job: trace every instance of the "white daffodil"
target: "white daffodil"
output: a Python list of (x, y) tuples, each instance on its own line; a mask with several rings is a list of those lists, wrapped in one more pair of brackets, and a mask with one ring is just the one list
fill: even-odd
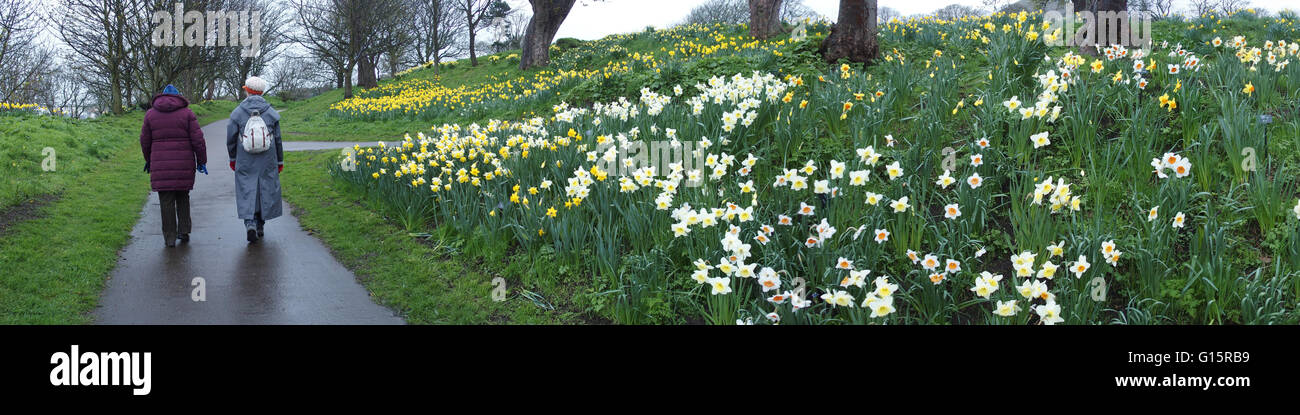
[(909, 197), (905, 196), (901, 198), (890, 203), (890, 207), (894, 210), (895, 213), (900, 213), (905, 212), (909, 207), (908, 202), (908, 198)]
[(887, 316), (895, 311), (893, 304), (893, 297), (891, 296), (882, 298), (874, 296), (869, 296), (867, 300), (864, 301), (863, 305), (871, 310), (870, 318), (875, 318)]
[(1048, 137), (1048, 132), (1041, 132), (1030, 136), (1031, 141), (1035, 149), (1037, 149), (1050, 144), (1050, 141)]
[(781, 282), (776, 272), (770, 268), (765, 268), (759, 272), (757, 282), (761, 286), (762, 292), (767, 292), (773, 290), (779, 290), (781, 286)]
[(871, 192), (867, 192), (865, 196), (865, 203), (873, 206), (878, 204), (882, 200), (883, 196), (877, 193)]
[(950, 219), (954, 219), (961, 216), (961, 212), (958, 204), (954, 203), (953, 204), (949, 204), (944, 207), (944, 214), (945, 218)]
[(881, 298), (888, 298), (898, 289), (898, 285), (890, 282), (887, 276), (880, 276), (875, 278), (873, 282), (876, 288), (873, 294)]
[(1036, 313), (1040, 316), (1040, 318), (1045, 325), (1052, 325), (1065, 321), (1060, 315), (1061, 310), (1060, 306), (1053, 301), (1049, 301), (1044, 305), (1040, 305), (1035, 308)]
[(837, 290), (823, 294), (820, 298), (829, 304), (835, 307), (845, 306), (850, 307), (855, 307), (856, 304), (853, 301), (853, 297), (847, 291), (841, 290)]
[(944, 189), (948, 188), (951, 185), (957, 181), (952, 177), (949, 170), (945, 170), (935, 183), (939, 186)]
[(1070, 271), (1075, 274), (1076, 278), (1077, 279), (1081, 278), (1084, 273), (1092, 266), (1087, 260), (1086, 255), (1080, 255), (1078, 258), (1070, 268)]
[(1008, 301), (997, 301), (997, 307), (994, 313), (1000, 316), (1009, 317), (1016, 315), (1020, 308), (1017, 304), (1017, 300), (1012, 300)]
[(995, 290), (992, 286), (988, 285), (986, 281), (980, 277), (975, 280), (975, 285), (969, 290), (974, 292), (976, 296), (983, 298), (988, 299)]
[(945, 266), (945, 272), (949, 274), (959, 272), (961, 269), (961, 265), (959, 261), (952, 259), (947, 259)]
[(855, 171), (849, 172), (850, 181), (850, 185), (856, 186), (860, 186), (865, 185), (866, 182), (869, 181), (869, 170), (859, 170)]
[(730, 285), (730, 278), (723, 277), (719, 278), (710, 278), (707, 282), (711, 287), (711, 295), (724, 295), (732, 292)]
[(886, 166), (886, 170), (889, 178), (892, 180), (896, 179), (902, 175), (903, 171), (898, 161), (896, 161)]
[(843, 257), (839, 257), (836, 263), (836, 269), (852, 270), (853, 268), (852, 260)]
[(1063, 249), (1064, 241), (1060, 241), (1055, 244), (1050, 245), (1046, 248), (1049, 252), (1049, 257), (1056, 257), (1063, 256)]
[(1036, 276), (1037, 278), (1048, 279), (1053, 279), (1055, 274), (1059, 267), (1058, 265), (1054, 264), (1049, 260), (1041, 264), (1041, 267)]
[(831, 179), (838, 179), (842, 178), (846, 171), (845, 163), (840, 162), (835, 160), (830, 160), (830, 169), (829, 173)]
[(926, 270), (934, 270), (938, 268), (940, 264), (938, 260), (938, 257), (932, 254), (927, 254), (921, 261), (922, 267)]

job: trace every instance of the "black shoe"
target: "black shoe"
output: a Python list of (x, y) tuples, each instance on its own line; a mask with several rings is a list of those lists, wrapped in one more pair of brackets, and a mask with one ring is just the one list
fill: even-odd
[(257, 236), (260, 238), (264, 238), (264, 226), (265, 222), (260, 220), (257, 223), (256, 228)]
[(253, 229), (248, 229), (247, 232), (247, 238), (248, 242), (255, 242), (257, 241), (259, 237), (257, 231)]
[(179, 234), (178, 238), (181, 243), (188, 243), (190, 239), (189, 234), (187, 233), (183, 233)]
[(177, 245), (175, 239), (169, 238), (165, 238), (165, 246), (169, 248), (174, 247)]

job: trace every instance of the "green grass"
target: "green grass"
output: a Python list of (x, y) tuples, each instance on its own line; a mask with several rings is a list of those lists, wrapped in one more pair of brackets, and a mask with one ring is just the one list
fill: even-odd
[[(327, 166), (335, 160), (336, 151), (288, 152), (286, 165), (297, 166), (283, 175), (284, 197), (292, 206), (302, 225), (328, 245), (337, 259), (354, 272), (379, 303), (399, 311), (411, 324), (549, 324), (578, 322), (582, 313), (564, 311), (562, 299), (574, 291), (559, 289), (551, 291), (561, 298), (546, 298), (547, 302), (560, 307), (556, 310), (547, 310), (522, 295), (525, 286), (510, 276), (515, 269), (501, 265), (507, 255), (500, 249), (463, 246), (460, 242), (446, 238), (431, 237), (427, 243), (407, 233), (380, 212), (380, 204), (368, 200), (362, 189), (357, 189), (330, 177)], [(505, 277), (508, 296), (504, 302), (492, 301), (493, 279), (496, 275)]]
[[(459, 119), (451, 119), (434, 121), (416, 120), (389, 120), (369, 122), (339, 118), (331, 114), (330, 106), (344, 99), (343, 90), (336, 89), (305, 100), (286, 101), (273, 97), (269, 100), (282, 114), (283, 139), (288, 141), (372, 141), (401, 139), (404, 135), (429, 130), (430, 126), (446, 122), (466, 122)], [(401, 80), (420, 79), (433, 79), (440, 74), (442, 83), (450, 87), (499, 80), (528, 74), (536, 71), (519, 71), (516, 64), (503, 59), (495, 63), (486, 57), (480, 57), (479, 66), (471, 67), (467, 59), (450, 67), (441, 67), (437, 75), (432, 68), (415, 71), (401, 78)], [(499, 117), (518, 116), (513, 114), (494, 114)], [(380, 83), (385, 84), (395, 81), (386, 79)], [(506, 51), (502, 56), (519, 51)], [(354, 88), (354, 94), (362, 89)]]
[[(149, 176), (141, 172), (142, 163), (137, 143), (140, 114), (135, 114), (94, 121), (78, 121), (54, 118), (38, 119), (23, 116), (17, 120), (0, 117), (0, 128), (13, 128), (68, 146), (58, 153), (60, 160), (56, 172), (28, 174), (26, 180), (39, 184), (29, 190), (29, 197), (37, 196), (33, 192), (58, 196), (57, 200), (36, 210), (37, 218), (13, 224), (0, 239), (0, 323), (1, 324), (69, 324), (90, 322), (89, 313), (95, 306), (108, 274), (116, 265), (116, 254), (126, 243), (149, 191)], [(23, 167), (32, 163), (24, 159)]]
[(213, 100), (199, 103), (191, 104), (190, 108), (196, 115), (200, 125), (204, 125), (227, 118), (232, 110), (237, 107), (238, 102), (225, 100)]
[[(5, 178), (0, 196), (0, 214), (17, 212), (0, 237), (0, 324), (65, 324), (88, 323), (107, 276), (116, 265), (116, 254), (129, 240), (130, 231), (138, 220), (141, 207), (149, 195), (149, 176), (142, 172), (143, 162), (138, 140), (143, 112), (91, 120), (79, 120), (49, 116), (13, 115), (0, 116), (0, 171)], [(225, 118), (236, 103), (229, 101), (208, 101), (190, 106), (202, 124)], [(42, 170), (46, 147), (53, 148), (56, 162), (54, 171)]]

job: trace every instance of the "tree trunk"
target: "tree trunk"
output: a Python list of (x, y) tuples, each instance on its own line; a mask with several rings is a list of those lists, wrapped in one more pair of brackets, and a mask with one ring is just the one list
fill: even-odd
[(841, 0), (837, 20), (831, 32), (822, 44), (822, 53), (825, 60), (833, 63), (843, 58), (855, 62), (867, 63), (878, 57), (877, 30), (877, 0)]
[(358, 72), (357, 79), (357, 86), (364, 88), (374, 88), (378, 86), (376, 74), (377, 60), (377, 56), (362, 56), (357, 63)]
[(468, 32), (469, 47), (469, 51), (471, 66), (477, 66), (476, 50), (475, 48), (476, 36), (475, 32), (474, 27), (471, 26)]
[(750, 35), (757, 39), (768, 39), (780, 33), (782, 30), (780, 19), (781, 0), (748, 0), (749, 14), (750, 19), (749, 28)]
[(535, 67), (547, 66), (549, 62), (549, 48), (559, 28), (577, 0), (530, 0), (534, 12), (523, 37), (520, 69), (525, 70)]
[(346, 66), (348, 67), (345, 72), (343, 91), (344, 89), (344, 99), (349, 99), (353, 97), (353, 93), (352, 88), (353, 85), (352, 80), (352, 74), (353, 68), (358, 65), (354, 62)]
[(1127, 0), (1072, 0), (1077, 11), (1088, 11), (1092, 13), (1093, 19), (1083, 30), (1091, 30), (1093, 43), (1079, 45), (1080, 53), (1089, 56), (1098, 56), (1099, 52), (1096, 46), (1107, 47), (1120, 40), (1111, 36), (1115, 35), (1126, 38), (1122, 31), (1129, 30), (1127, 15), (1119, 20), (1102, 18), (1101, 13), (1108, 12), (1126, 12), (1128, 7)]

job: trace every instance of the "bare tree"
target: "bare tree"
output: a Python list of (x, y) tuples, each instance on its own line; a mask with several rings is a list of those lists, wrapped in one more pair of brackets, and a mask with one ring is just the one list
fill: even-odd
[(32, 3), (25, 0), (0, 0), (0, 102), (7, 101), (18, 102), (31, 93), (18, 91), (36, 75), (31, 69), (32, 51), (37, 26), (34, 18), (37, 11)]
[(841, 59), (865, 63), (870, 62), (878, 57), (877, 28), (877, 0), (840, 0), (837, 21), (821, 47), (824, 59), (829, 62), (835, 62)]
[(702, 24), (706, 25), (718, 23), (727, 24), (740, 24), (748, 21), (749, 17), (747, 3), (743, 0), (709, 0), (702, 4), (693, 8), (686, 18), (685, 24)]
[(498, 34), (498, 40), (492, 44), (494, 53), (497, 53), (513, 49), (523, 49), (525, 36), (533, 15), (527, 10), (522, 9), (510, 13), (508, 17), (504, 18), (496, 27)]
[(936, 10), (933, 14), (936, 18), (947, 20), (954, 20), (966, 17), (983, 15), (979, 9), (959, 4), (951, 4)]
[(1244, 9), (1250, 6), (1250, 0), (1218, 0), (1217, 5), (1217, 10), (1225, 14), (1233, 13)]
[[(751, 22), (751, 16), (747, 0), (709, 0), (692, 9), (684, 21), (685, 24), (701, 24), (708, 25), (717, 23), (726, 24), (741, 24)], [(797, 22), (805, 18), (816, 18), (821, 17), (815, 11), (803, 4), (802, 0), (782, 0), (780, 6), (779, 17), (781, 21), (792, 22)]]
[(355, 62), (349, 53), (349, 40), (347, 26), (341, 8), (343, 2), (332, 0), (293, 0), (291, 4), (294, 9), (298, 30), (292, 36), (293, 41), (304, 48), (315, 58), (329, 67), (333, 75), (336, 88), (346, 88), (345, 97), (351, 97), (351, 71)]
[(74, 52), (74, 67), (97, 97), (113, 114), (121, 114), (129, 103), (127, 92), (132, 90), (130, 79), (132, 67), (131, 55), (135, 45), (131, 44), (131, 33), (140, 22), (144, 21), (142, 14), (144, 8), (141, 0), (60, 0), (58, 37)]
[(1154, 18), (1159, 18), (1168, 17), (1172, 11), (1174, 0), (1129, 0), (1129, 10), (1135, 12), (1143, 12)]
[[(233, 0), (242, 6), (232, 6), (229, 10), (234, 10), (238, 7), (245, 7), (260, 10), (260, 50), (253, 56), (245, 56), (236, 48), (226, 48), (222, 61), (222, 86), (234, 96), (243, 97), (246, 93), (240, 88), (248, 77), (259, 74), (266, 70), (270, 64), (278, 59), (283, 52), (285, 46), (291, 42), (290, 25), (292, 18), (287, 7), (279, 2), (271, 0)], [(214, 79), (208, 90), (210, 99), (219, 91)], [(273, 90), (279, 86), (278, 82), (271, 85)]]
[[(487, 25), (483, 24), (497, 17), (504, 17), (505, 13), (509, 11), (509, 6), (500, 0), (456, 0), (456, 5), (462, 17), (465, 18), (471, 66), (477, 66), (476, 41), (478, 32)], [(505, 10), (500, 9), (504, 6)]]
[(893, 19), (897, 18), (901, 20), (903, 16), (898, 10), (888, 7), (880, 7), (878, 11), (878, 21), (883, 23), (888, 22)]
[(1197, 15), (1203, 15), (1211, 13), (1215, 11), (1218, 4), (1218, 0), (1188, 0), (1190, 9)]
[(415, 35), (413, 43), (416, 55), (420, 63), (433, 62), (436, 74), (442, 60), (457, 56), (462, 52), (461, 46), (463, 41), (461, 37), (466, 20), (458, 15), (458, 9), (452, 3), (458, 0), (417, 0), (415, 10)]
[(393, 45), (402, 43), (404, 39), (398, 35), (408, 31), (402, 0), (295, 0), (293, 4), (300, 28), (293, 40), (310, 51), (312, 55), (331, 66), (335, 73), (337, 85), (344, 90), (344, 98), (351, 98), (353, 90), (352, 74), (355, 68), (357, 75), (357, 85), (372, 88), (378, 85), (377, 72), (380, 58), (393, 50)]

